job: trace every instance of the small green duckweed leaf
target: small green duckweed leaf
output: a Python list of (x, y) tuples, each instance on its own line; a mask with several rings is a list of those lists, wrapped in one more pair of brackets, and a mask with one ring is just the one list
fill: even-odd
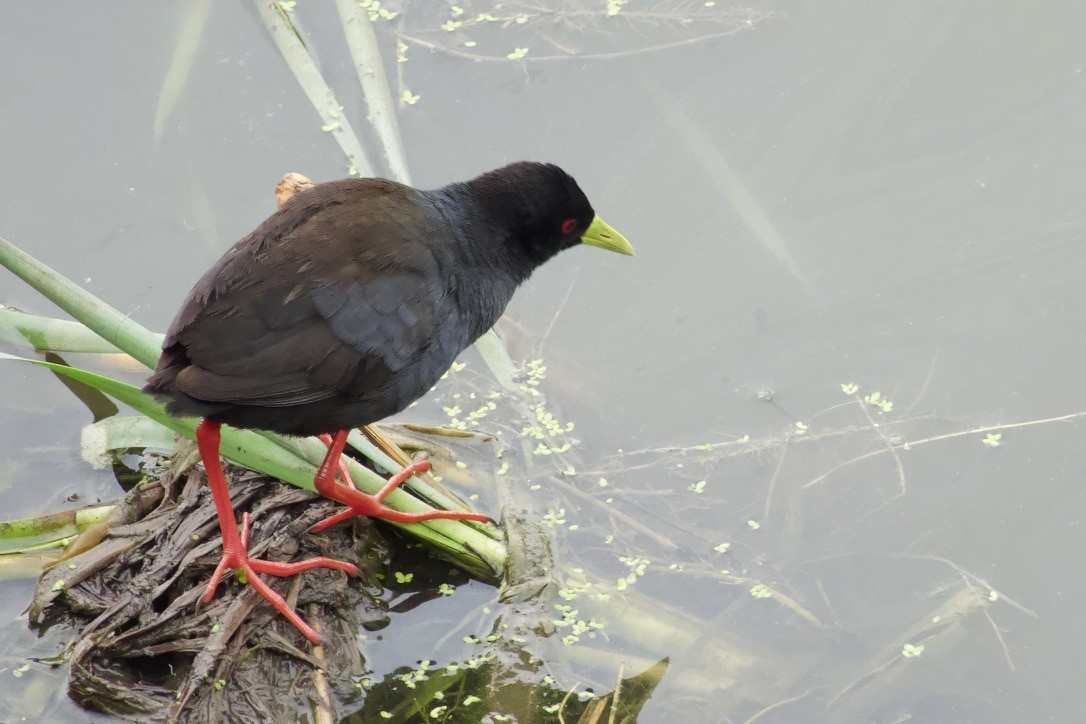
[(902, 649), (902, 655), (906, 658), (915, 658), (920, 656), (925, 648), (923, 644), (916, 645), (910, 644), (905, 644)]

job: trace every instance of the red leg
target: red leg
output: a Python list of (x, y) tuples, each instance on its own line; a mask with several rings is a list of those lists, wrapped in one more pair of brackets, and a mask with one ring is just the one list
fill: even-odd
[(324, 557), (316, 557), (294, 563), (282, 563), (249, 558), (247, 552), (249, 540), (249, 513), (243, 515), (242, 527), (239, 531), (230, 500), (223, 470), (219, 459), (220, 423), (204, 419), (196, 427), (197, 441), (212, 492), (223, 542), (223, 555), (205, 590), (204, 601), (209, 602), (227, 569), (244, 571), (247, 583), (252, 586), (281, 613), (297, 627), (306, 638), (315, 644), (321, 643), (321, 638), (286, 602), (283, 598), (259, 578), (257, 572), (278, 576), (288, 576), (321, 567), (333, 568), (353, 576), (359, 571), (353, 564)]
[(334, 437), (324, 440), (329, 446), (328, 452), (318, 469), (314, 482), (315, 487), (320, 494), (348, 506), (348, 510), (336, 514), (316, 524), (311, 530), (317, 532), (342, 521), (358, 515), (363, 515), (396, 522), (411, 523), (434, 519), (473, 520), (483, 522), (489, 520), (487, 516), (475, 513), (455, 511), (435, 511), (424, 513), (403, 513), (384, 506), (381, 501), (390, 493), (417, 472), (424, 472), (430, 468), (429, 462), (413, 463), (389, 479), (377, 494), (370, 495), (357, 490), (352, 486), (336, 484), (334, 472), (340, 464), (340, 458), (348, 432), (342, 429)]
[[(337, 467), (341, 478), (345, 484), (352, 488), (358, 489), (351, 477), (349, 471), (347, 464), (343, 460), (340, 454)], [(325, 445), (331, 448), (334, 443), (333, 437), (328, 434), (320, 434), (319, 438)], [(341, 431), (344, 435), (344, 440), (346, 439), (347, 431)]]

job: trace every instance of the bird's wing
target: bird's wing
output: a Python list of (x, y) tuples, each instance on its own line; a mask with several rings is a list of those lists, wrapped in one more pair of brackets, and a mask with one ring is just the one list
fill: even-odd
[[(209, 402), (276, 407), (306, 404), (342, 394), (357, 396), (383, 386), (392, 376), (423, 354), (434, 337), (455, 324), (456, 306), (446, 295), (440, 265), (431, 248), (418, 239), (420, 226), (389, 223), (385, 213), (380, 224), (357, 224), (348, 229), (319, 212), (285, 237), (256, 254), (246, 252), (244, 243), (224, 258), (197, 284), (167, 336), (157, 376), (174, 365), (173, 387), (193, 398)], [(328, 253), (334, 238), (337, 254)]]

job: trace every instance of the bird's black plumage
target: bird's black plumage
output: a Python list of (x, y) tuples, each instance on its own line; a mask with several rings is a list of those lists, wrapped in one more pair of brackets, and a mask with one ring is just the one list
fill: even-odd
[(167, 333), (161, 359), (145, 390), (167, 400), (170, 412), (198, 416), (236, 426), (307, 436), (372, 423), (403, 409), (432, 386), (460, 352), (496, 322), (519, 284), (555, 253), (578, 243), (596, 217), (586, 197), (573, 179), (554, 165), (521, 162), (432, 191), (422, 191), (382, 179), (350, 179), (321, 184), (295, 197), (232, 248), (198, 281)]

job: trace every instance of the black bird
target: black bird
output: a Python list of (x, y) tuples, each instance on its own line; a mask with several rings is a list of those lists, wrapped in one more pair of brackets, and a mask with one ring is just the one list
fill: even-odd
[(464, 512), (401, 513), (383, 506), (381, 499), (413, 473), (428, 468), (426, 462), (406, 468), (373, 497), (334, 480), (348, 429), (369, 424), (401, 411), (431, 388), (459, 354), (497, 321), (516, 289), (538, 267), (560, 251), (584, 243), (632, 256), (631, 244), (597, 216), (575, 180), (555, 165), (520, 161), (463, 182), (426, 192), (383, 179), (348, 179), (321, 184), (295, 196), (225, 254), (197, 283), (167, 332), (159, 364), (143, 390), (166, 400), (171, 414), (202, 416), (196, 435), (217, 508), (225, 552), (204, 594), (209, 601), (226, 569), (244, 569), (248, 581), (314, 643), (321, 639), (256, 573), (284, 576), (322, 566), (356, 574), (353, 564), (321, 557), (287, 564), (248, 558), (248, 519), (239, 534), (218, 455), (220, 424), (298, 435), (323, 435), (330, 448), (314, 482), (318, 492), (350, 507), (316, 528), (359, 514), (406, 522), (437, 518), (486, 520), (485, 516)]

